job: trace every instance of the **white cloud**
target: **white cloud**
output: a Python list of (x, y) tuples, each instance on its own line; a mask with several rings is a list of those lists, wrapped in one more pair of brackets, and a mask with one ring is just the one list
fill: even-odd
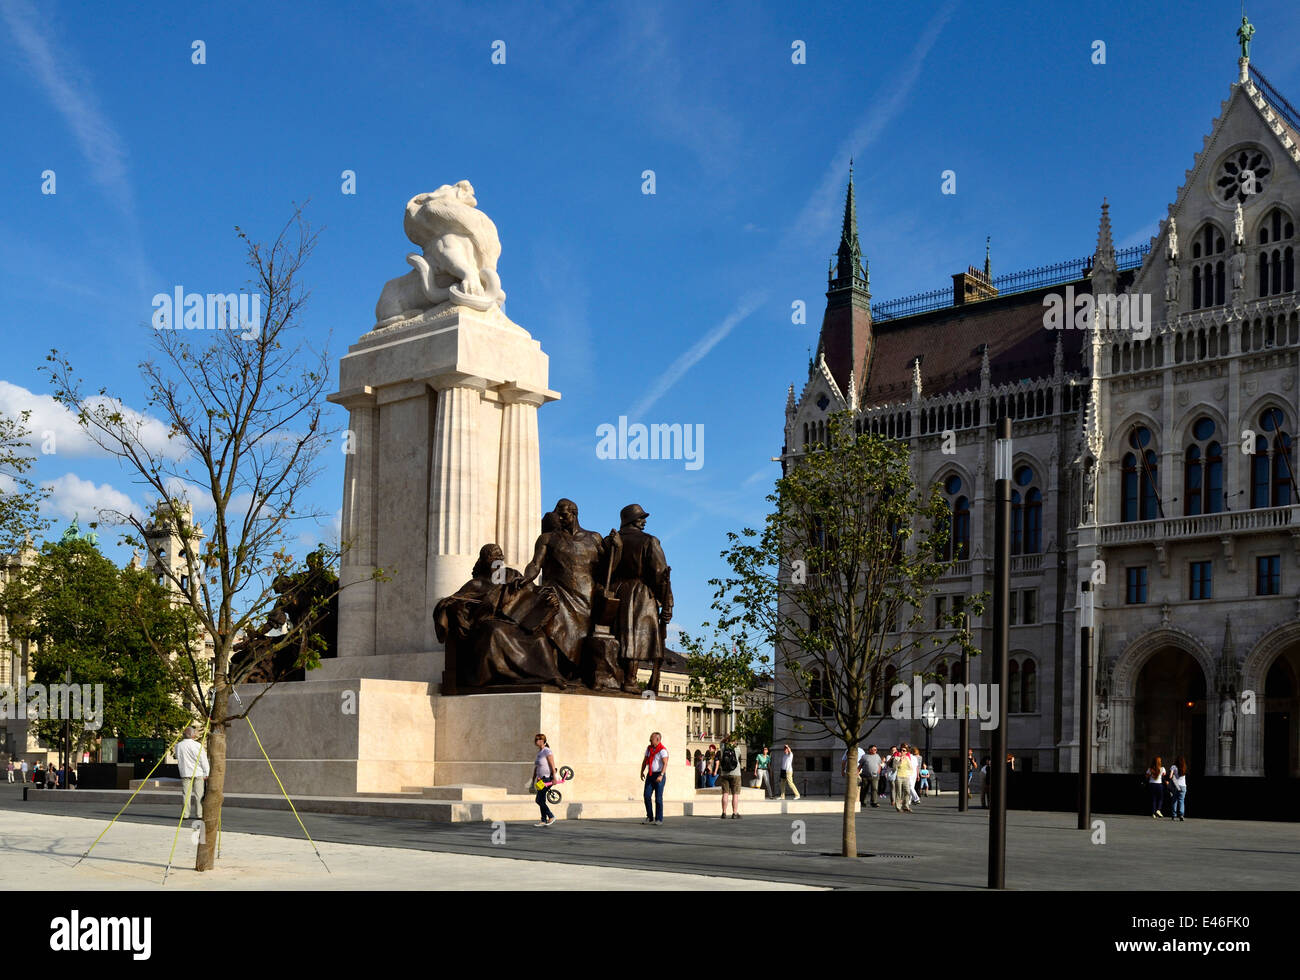
[[(25, 426), (30, 432), (29, 442), (37, 453), (45, 453), (46, 446), (53, 447), (53, 455), (74, 457), (85, 456), (105, 456), (109, 454), (94, 443), (78, 423), (75, 414), (48, 394), (39, 394), (0, 379), (0, 413), (17, 418), (25, 411), (31, 412)], [(87, 407), (109, 406), (120, 412), (137, 431), (143, 444), (154, 454), (175, 459), (184, 454), (183, 444), (178, 440), (168, 440), (168, 426), (159, 419), (145, 415), (124, 405), (118, 400), (95, 396), (84, 401)]]
[(43, 503), (42, 510), (48, 516), (69, 519), (78, 517), (84, 522), (99, 520), (101, 511), (107, 510), (139, 515), (142, 511), (129, 496), (106, 483), (97, 485), (92, 481), (82, 479), (71, 472), (53, 480), (43, 481), (42, 486), (52, 491)]
[(105, 189), (124, 214), (134, 215), (133, 196), (126, 175), (126, 150), (120, 136), (107, 117), (100, 111), (95, 94), (76, 58), (58, 49), (51, 35), (41, 32), (40, 24), (49, 20), (48, 14), (21, 0), (10, 0), (0, 6), (0, 11), (18, 48), (25, 57), (33, 77), (70, 128), (81, 153), (91, 168), (93, 178)]

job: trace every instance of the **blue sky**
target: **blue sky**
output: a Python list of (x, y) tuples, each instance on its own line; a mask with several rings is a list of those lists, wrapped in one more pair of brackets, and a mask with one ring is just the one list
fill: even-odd
[[(51, 346), (70, 356), (91, 389), (103, 385), (133, 407), (145, 404), (137, 364), (151, 349), (151, 298), (157, 292), (239, 290), (246, 275), (234, 225), (267, 239), (302, 201), (322, 238), (304, 274), (312, 293), (304, 324), (308, 339), (337, 358), (370, 326), (382, 283), (406, 271), (401, 211), (410, 196), (467, 177), (500, 233), (508, 314), (543, 344), (561, 400), (541, 410), (543, 499), (575, 498), (585, 527), (607, 532), (624, 503), (641, 502), (673, 565), (678, 624), (692, 630), (706, 617), (726, 531), (761, 521), (780, 453), (786, 386), (802, 387), (824, 304), (826, 260), (836, 247), (849, 157), (855, 157), (860, 229), (876, 302), (946, 285), (952, 272), (982, 262), (986, 234), (992, 237), (995, 275), (1091, 253), (1100, 203), (1108, 195), (1118, 246), (1145, 243), (1165, 211), (1236, 77), (1237, 2), (847, 4), (821, 10), (777, 3), (626, 5), (452, 3), (132, 5), (7, 0), (0, 9), (0, 187), (0, 293), (4, 302), (0, 410), (36, 409), (35, 428), (62, 426), (38, 369)], [(35, 470), (57, 490), (47, 511), (59, 524), (104, 502), (146, 500), (127, 472), (67, 437)], [(599, 460), (596, 427), (622, 415), (634, 421), (704, 425), (704, 462)], [(1292, 102), (1300, 101), (1300, 35), (1291, 1), (1252, 2), (1253, 61)], [(333, 516), (342, 500), (341, 453), (313, 487), (312, 500)], [(41, 194), (42, 171), (56, 171), (57, 194)], [(956, 171), (957, 194), (941, 194), (942, 171)], [(342, 194), (342, 170), (356, 171), (357, 194)], [(808, 323), (790, 322), (795, 300), (807, 303)], [(656, 172), (656, 194), (641, 193), (645, 169)], [(205, 42), (206, 64), (191, 63), (193, 41)], [(1106, 42), (1106, 64), (1092, 63), (1093, 41)], [(806, 42), (806, 64), (792, 64), (793, 42)], [(505, 41), (506, 64), (491, 63), (495, 40)]]

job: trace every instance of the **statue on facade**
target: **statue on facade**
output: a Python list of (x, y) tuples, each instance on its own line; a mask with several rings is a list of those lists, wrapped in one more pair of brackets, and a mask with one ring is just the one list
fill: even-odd
[(439, 600), (434, 611), (436, 636), (447, 648), (447, 668), (443, 684), (444, 693), (452, 693), (457, 687), (480, 687), (547, 683), (563, 689), (567, 683), (560, 670), (556, 653), (548, 638), (548, 630), (560, 603), (553, 589), (525, 584), (521, 573), (505, 566), (503, 550), (493, 542), (482, 546), (470, 580), (454, 594)]
[(1170, 303), (1175, 303), (1178, 299), (1180, 280), (1180, 271), (1178, 266), (1171, 260), (1167, 266), (1165, 280), (1165, 300)]
[(636, 681), (638, 665), (647, 664), (653, 672), (647, 689), (657, 692), (665, 646), (666, 628), (671, 619), (674, 601), (670, 581), (670, 572), (659, 539), (643, 531), (648, 514), (638, 503), (623, 508), (620, 514), (621, 528), (606, 539), (607, 548), (618, 557), (611, 566), (609, 594), (619, 602), (614, 630), (619, 642), (624, 691), (635, 693), (639, 690)]
[(1100, 742), (1107, 741), (1109, 737), (1110, 721), (1110, 711), (1107, 705), (1103, 702), (1097, 707), (1096, 718), (1097, 740)]
[(484, 312), (506, 301), (496, 266), (502, 250), (495, 224), (478, 209), (474, 189), (466, 179), (414, 197), (405, 205), (404, 230), (409, 240), (423, 249), (420, 253), (408, 253), (406, 260), (413, 270), (386, 283), (376, 306), (376, 325), (381, 328), (448, 302)]
[(1241, 25), (1236, 33), (1238, 39), (1241, 47), (1241, 59), (1249, 59), (1249, 48), (1250, 42), (1254, 35), (1255, 29), (1249, 22), (1246, 16), (1243, 14)]
[(1235, 731), (1235, 716), (1233, 699), (1230, 696), (1224, 695), (1221, 701), (1220, 728), (1220, 733), (1226, 735), (1232, 735)]
[(1246, 271), (1247, 261), (1244, 251), (1241, 246), (1237, 246), (1231, 258), (1232, 287), (1235, 292), (1245, 288)]
[(1233, 240), (1234, 245), (1243, 245), (1245, 237), (1244, 232), (1244, 217), (1241, 203), (1238, 201), (1235, 206)]

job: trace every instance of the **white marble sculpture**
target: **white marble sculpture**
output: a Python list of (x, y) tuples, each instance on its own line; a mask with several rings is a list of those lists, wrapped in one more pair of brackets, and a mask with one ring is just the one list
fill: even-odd
[(1240, 201), (1236, 205), (1234, 215), (1234, 222), (1233, 243), (1236, 245), (1244, 244), (1244, 217), (1242, 207)]
[(506, 300), (496, 268), (502, 250), (495, 224), (478, 209), (472, 185), (465, 179), (454, 185), (444, 185), (432, 192), (414, 196), (405, 207), (404, 229), (407, 237), (423, 251), (406, 255), (413, 271), (385, 283), (376, 307), (377, 327), (386, 326), (446, 303), (486, 311)]

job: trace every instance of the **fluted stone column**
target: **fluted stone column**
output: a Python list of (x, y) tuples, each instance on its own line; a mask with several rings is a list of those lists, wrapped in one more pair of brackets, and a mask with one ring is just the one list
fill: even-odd
[(541, 395), (507, 386), (501, 389), (502, 406), (496, 517), (496, 540), (503, 550), (507, 566), (522, 570), (531, 558), (536, 539), (540, 533), (540, 517), (542, 510), (540, 479), (540, 449), (538, 435), (537, 409), (544, 402)]
[(1111, 763), (1115, 771), (1127, 772), (1133, 764), (1134, 710), (1134, 698), (1112, 695), (1110, 704), (1111, 708)]
[(375, 582), (372, 576), (377, 563), (376, 550), (376, 495), (378, 456), (378, 413), (372, 389), (367, 388), (344, 402), (350, 412), (345, 453), (344, 495), (341, 518), (341, 544), (345, 549), (341, 561), (340, 578), (338, 647), (340, 657), (367, 656), (375, 653)]
[(483, 378), (464, 377), (435, 383), (437, 392), (433, 423), (428, 506), (427, 608), (425, 618), (431, 647), (436, 645), (432, 616), (437, 601), (453, 593), (469, 579), (479, 549), (489, 539), (478, 525), (480, 483), (484, 466), (479, 444), (479, 420), (485, 382)]

